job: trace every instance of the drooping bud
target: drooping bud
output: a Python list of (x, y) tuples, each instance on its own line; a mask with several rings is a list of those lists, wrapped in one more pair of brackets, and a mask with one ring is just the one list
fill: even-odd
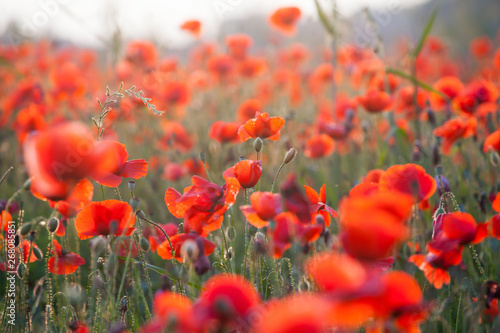
[(36, 247), (33, 247), (32, 252), (33, 250), (33, 253), (38, 260), (39, 260), (43, 259), (43, 255), (41, 251), (41, 250)]
[(29, 237), (28, 238), (30, 242), (33, 242), (35, 238), (36, 234), (36, 232), (35, 231), (31, 231), (29, 234)]
[(20, 263), (18, 266), (17, 270), (17, 274), (18, 274), (20, 278), (23, 278), (26, 271), (26, 265), (24, 263)]
[(291, 148), (286, 154), (284, 159), (283, 162), (285, 164), (287, 164), (291, 162), (295, 157), (297, 153), (296, 149), (295, 148)]
[(141, 219), (145, 219), (146, 217), (143, 211), (142, 210), (138, 210), (136, 213), (136, 216)]
[(59, 227), (59, 223), (60, 223), (59, 219), (57, 217), (53, 217), (48, 221), (47, 226), (49, 232), (52, 233), (56, 232)]

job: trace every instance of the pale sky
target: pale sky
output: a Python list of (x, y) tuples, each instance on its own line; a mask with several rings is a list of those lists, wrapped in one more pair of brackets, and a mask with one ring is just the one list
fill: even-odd
[[(203, 23), (202, 39), (214, 39), (217, 35), (219, 26), (223, 20), (233, 20), (253, 14), (266, 16), (281, 6), (297, 6), (302, 10), (303, 16), (301, 20), (312, 19), (318, 20), (314, 0), (107, 0), (0, 0), (0, 35), (4, 35), (8, 23), (14, 21), (20, 25), (22, 34), (32, 37), (42, 37), (51, 36), (70, 41), (80, 46), (95, 47), (104, 47), (102, 40), (108, 39), (118, 25), (124, 39), (144, 38), (153, 38), (174, 48), (182, 48), (193, 41), (190, 35), (178, 29), (181, 23), (189, 19), (198, 19)], [(367, 6), (375, 10), (383, 10), (395, 5), (404, 8), (425, 2), (429, 0), (337, 0), (337, 7), (341, 15), (348, 16), (360, 9)], [(331, 8), (332, 0), (319, 0), (325, 9)]]

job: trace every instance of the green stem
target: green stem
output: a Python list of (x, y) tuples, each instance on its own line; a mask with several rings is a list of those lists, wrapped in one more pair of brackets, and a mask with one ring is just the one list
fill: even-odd
[(286, 163), (282, 163), (279, 168), (276, 174), (272, 185), (271, 192), (274, 193), (274, 190), (277, 179), (281, 171), (285, 164)]

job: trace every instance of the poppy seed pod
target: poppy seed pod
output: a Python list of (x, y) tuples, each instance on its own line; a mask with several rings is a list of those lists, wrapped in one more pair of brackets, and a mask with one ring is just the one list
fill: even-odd
[(135, 182), (134, 180), (130, 180), (128, 183), (128, 187), (130, 191), (134, 191), (135, 187)]
[(59, 227), (59, 223), (60, 223), (59, 219), (57, 217), (53, 217), (48, 221), (47, 225), (48, 231), (52, 233), (56, 232)]
[(145, 252), (149, 252), (151, 247), (149, 242), (146, 238), (142, 237), (140, 241), (140, 244), (141, 250)]
[(284, 159), (283, 162), (285, 164), (287, 164), (291, 162), (295, 157), (297, 153), (296, 149), (295, 148), (291, 148), (286, 154)]

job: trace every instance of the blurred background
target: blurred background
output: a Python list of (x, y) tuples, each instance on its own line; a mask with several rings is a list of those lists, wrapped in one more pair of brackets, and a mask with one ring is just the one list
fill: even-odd
[[(124, 42), (135, 39), (153, 40), (161, 50), (182, 54), (198, 40), (178, 28), (185, 20), (196, 19), (202, 22), (201, 41), (216, 41), (231, 33), (248, 33), (254, 40), (253, 49), (260, 49), (271, 42), (279, 42), (279, 34), (271, 31), (266, 21), (269, 14), (281, 6), (298, 6), (302, 11), (303, 17), (300, 21), (298, 32), (289, 42), (301, 42), (312, 48), (325, 45), (325, 34), (318, 17), (313, 0), (185, 0), (181, 1), (167, 0), (149, 0), (145, 1), (123, 0), (101, 1), (97, 0), (79, 1), (57, 0), (0, 1), (0, 40), (5, 43), (18, 43), (27, 39), (48, 38), (61, 43), (71, 43), (77, 46), (105, 50), (118, 41)], [(433, 33), (445, 39), (459, 38), (465, 41), (453, 46), (452, 51), (465, 52), (471, 39), (481, 35), (495, 36), (500, 12), (500, 1), (492, 0), (469, 1), (465, 0), (336, 0), (320, 0), (320, 4), (332, 13), (335, 6), (341, 42), (353, 42), (364, 46), (370, 39), (370, 28), (367, 24), (364, 9), (369, 8), (385, 42), (418, 38), (426, 21), (436, 5), (439, 11)]]

